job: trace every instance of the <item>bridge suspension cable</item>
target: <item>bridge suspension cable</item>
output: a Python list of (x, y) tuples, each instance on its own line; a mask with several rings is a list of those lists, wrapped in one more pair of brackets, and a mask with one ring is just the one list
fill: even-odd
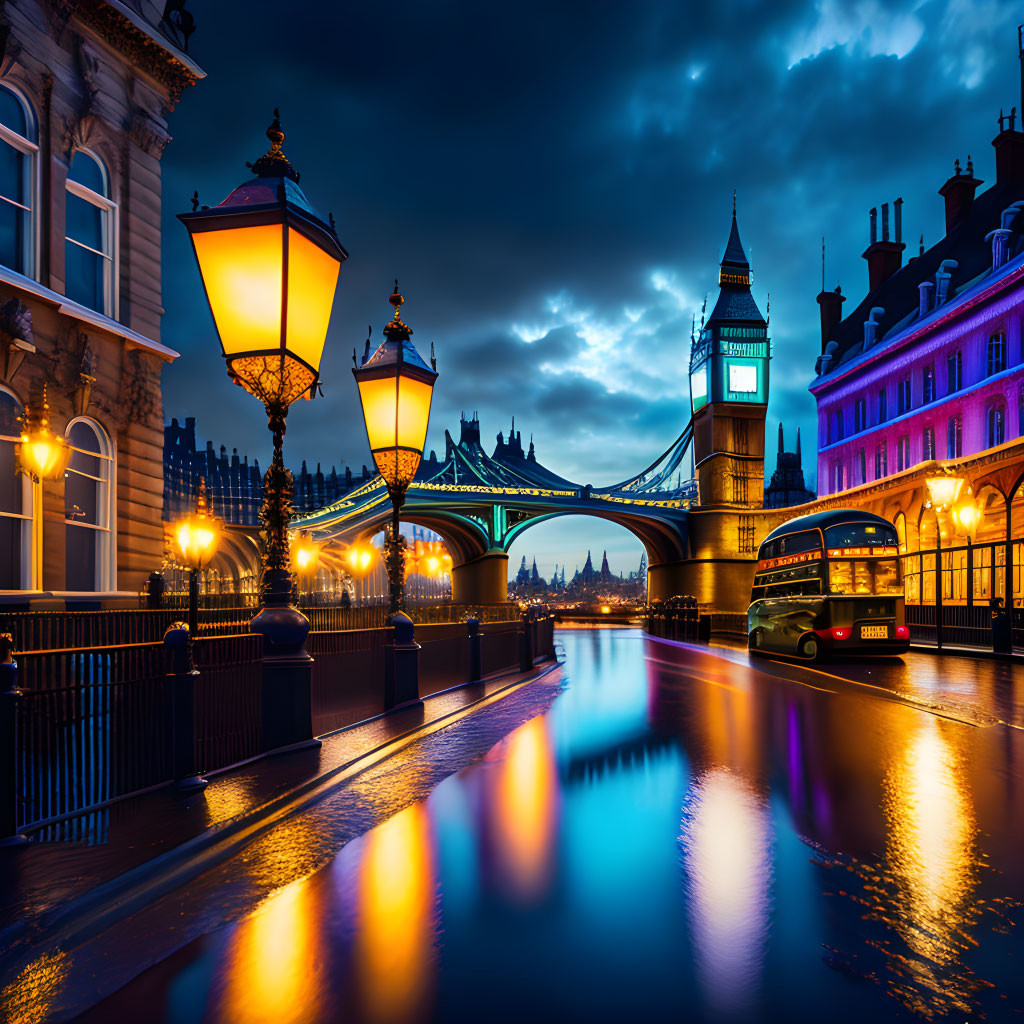
[(663, 486), (666, 479), (670, 479), (672, 474), (676, 472), (684, 456), (692, 441), (693, 429), (693, 421), (692, 416), (679, 436), (669, 449), (638, 475), (625, 481), (607, 487), (595, 488), (595, 493), (624, 492), (643, 492), (673, 490), (676, 488)]

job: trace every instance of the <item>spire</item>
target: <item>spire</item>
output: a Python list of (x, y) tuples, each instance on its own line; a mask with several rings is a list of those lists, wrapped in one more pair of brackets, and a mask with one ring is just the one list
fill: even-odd
[(778, 451), (780, 455), (784, 452), (783, 429), (783, 425), (780, 420), (779, 428)]
[(734, 201), (730, 234), (722, 261), (723, 270), (727, 263), (736, 268), (743, 268), (749, 271), (749, 264), (739, 236), (734, 192)]
[(800, 429), (798, 426), (797, 430), (797, 434), (796, 451), (798, 461), (798, 465), (802, 466), (801, 449)]

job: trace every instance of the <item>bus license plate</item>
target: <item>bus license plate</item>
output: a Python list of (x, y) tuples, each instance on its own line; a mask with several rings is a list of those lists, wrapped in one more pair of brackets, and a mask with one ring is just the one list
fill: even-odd
[(860, 634), (862, 639), (888, 639), (888, 627), (884, 625), (862, 625)]

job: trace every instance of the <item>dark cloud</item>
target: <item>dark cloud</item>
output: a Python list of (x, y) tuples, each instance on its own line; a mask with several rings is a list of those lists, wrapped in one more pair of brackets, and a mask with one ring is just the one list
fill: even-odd
[(687, 416), (686, 366), (691, 316), (714, 287), (734, 190), (738, 190), (741, 233), (754, 269), (756, 299), (764, 311), (769, 291), (775, 355), (769, 421), (803, 426), (806, 452), (814, 435), (814, 405), (808, 393), (818, 341), (821, 235), (828, 237), (827, 285), (841, 281), (851, 309), (865, 290), (866, 210), (902, 195), (906, 236), (933, 240), (941, 229), (942, 205), (936, 193), (957, 156), (973, 155), (979, 176), (992, 180), (995, 115), (1019, 97), (1011, 5), (966, 0), (680, 4), (671, 0), (637, 3), (480, 5), (461, 3), (323, 4), (297, 1), (287, 6), (212, 4), (199, 11), (194, 53), (210, 76), (188, 92), (170, 121), (174, 140), (164, 155), (165, 208), (164, 339), (183, 355), (166, 373), (166, 415), (198, 415), (200, 434), (265, 459), (269, 444), (258, 404), (227, 383), (184, 230), (174, 219), (197, 186), (205, 203), (217, 202), (245, 177), (244, 161), (260, 155), (271, 108), (281, 106), (288, 135), (285, 147), (314, 206), (333, 211), (351, 258), (343, 273), (323, 365), (325, 398), (293, 409), (286, 445), (292, 461), (363, 463), (367, 456), (349, 358), (371, 322), (379, 339), (392, 279), (399, 276), (418, 347), (436, 346), (441, 373), (429, 443), (442, 449), (445, 427), (457, 432), (459, 411), (478, 409), (488, 439), (515, 416), (547, 465), (576, 479), (608, 482), (638, 471), (675, 439)]

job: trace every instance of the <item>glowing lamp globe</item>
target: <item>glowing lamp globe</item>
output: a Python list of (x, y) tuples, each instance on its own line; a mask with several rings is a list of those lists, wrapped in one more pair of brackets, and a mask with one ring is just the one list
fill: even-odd
[(21, 435), (19, 450), (22, 467), (38, 479), (58, 479), (63, 473), (71, 456), (71, 449), (63, 438), (53, 434), (45, 424)]
[(292, 549), (292, 560), (295, 571), (302, 576), (307, 576), (315, 573), (319, 566), (320, 558), (320, 546), (307, 535), (302, 535)]
[(72, 453), (71, 447), (64, 438), (53, 433), (49, 427), (48, 420), (49, 409), (44, 385), (41, 403), (41, 411), (37, 422), (33, 422), (31, 413), (26, 417), (25, 428), (21, 434), (17, 449), (20, 465), (23, 470), (40, 481), (44, 479), (59, 479), (64, 472)]
[(932, 502), (936, 506), (940, 508), (949, 508), (956, 502), (964, 483), (963, 478), (955, 476), (943, 476), (939, 477), (927, 478), (926, 482)]
[(298, 398), (311, 395), (316, 382), (341, 265), (348, 255), (339, 241), (333, 226), (317, 216), (299, 186), (299, 175), (280, 149), (284, 136), (275, 109), (275, 120), (267, 131), (271, 149), (251, 167), (256, 177), (238, 187), (219, 205), (178, 216), (188, 229), (230, 377), (266, 404), (289, 405)]
[(196, 509), (194, 513), (174, 524), (173, 533), (177, 559), (188, 569), (200, 570), (209, 565), (217, 550), (224, 525), (223, 521), (209, 512), (206, 501), (205, 484), (201, 480)]
[(429, 419), (433, 388), (438, 375), (435, 369), (424, 362), (411, 342), (411, 329), (400, 320), (400, 307), (405, 300), (398, 292), (397, 287), (389, 299), (395, 310), (393, 319), (384, 329), (385, 340), (374, 353), (352, 371), (357, 382), (369, 445), (378, 470), (392, 492), (403, 494), (415, 475), (422, 457)]

